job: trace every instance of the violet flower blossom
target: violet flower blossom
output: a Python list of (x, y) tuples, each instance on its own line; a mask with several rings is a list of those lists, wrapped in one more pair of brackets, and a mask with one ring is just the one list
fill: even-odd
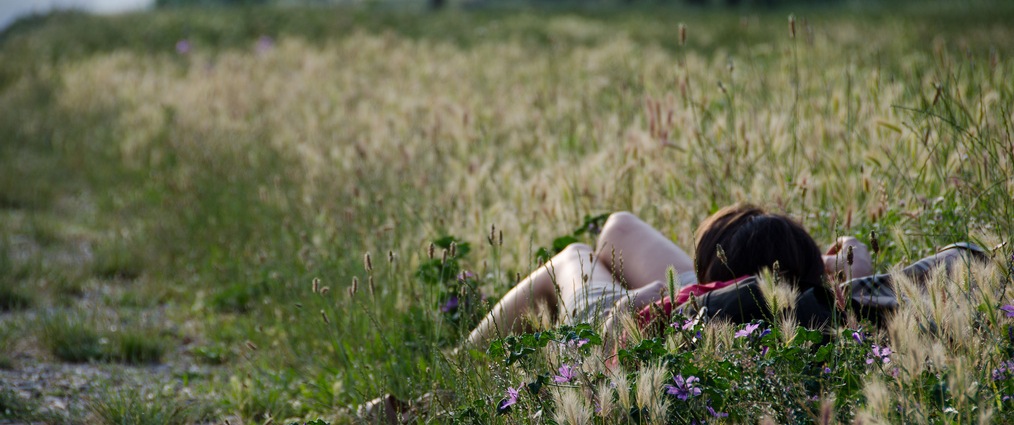
[(875, 358), (881, 360), (885, 364), (890, 363), (890, 354), (892, 354), (892, 350), (888, 347), (881, 347), (873, 343), (872, 347), (872, 351), (873, 357), (867, 358), (866, 363), (867, 365), (874, 363)]
[(175, 45), (175, 49), (178, 54), (183, 55), (188, 54), (191, 50), (191, 43), (186, 39), (180, 39)]
[(501, 412), (505, 412), (511, 406), (517, 403), (520, 395), (519, 391), (522, 387), (520, 386), (517, 388), (508, 387), (506, 397), (497, 405), (497, 410)]
[(560, 366), (558, 370), (560, 374), (555, 376), (554, 377), (554, 382), (559, 383), (567, 383), (571, 382), (575, 379), (577, 374), (577, 370), (569, 365), (565, 364)]
[(708, 412), (714, 417), (717, 418), (729, 417), (729, 414), (725, 412), (716, 412), (709, 404), (707, 407)]
[(863, 342), (863, 338), (862, 334), (858, 331), (854, 331), (856, 332), (853, 332), (852, 337), (857, 343), (861, 343)]
[(442, 307), (441, 305), (441, 311), (445, 313), (449, 313), (457, 310), (459, 303), (459, 299), (456, 295), (452, 295)]
[(761, 325), (759, 324), (748, 324), (742, 329), (736, 332), (734, 336), (736, 338), (741, 338), (749, 336), (754, 331)]
[(1006, 313), (1006, 317), (1010, 318), (1014, 316), (1014, 305), (1008, 304), (998, 308), (1002, 311)]
[(685, 378), (680, 374), (673, 377), (675, 385), (667, 385), (666, 387), (668, 395), (674, 395), (679, 399), (685, 401), (692, 397), (701, 395), (702, 392), (700, 388), (693, 385), (701, 380), (693, 375)]

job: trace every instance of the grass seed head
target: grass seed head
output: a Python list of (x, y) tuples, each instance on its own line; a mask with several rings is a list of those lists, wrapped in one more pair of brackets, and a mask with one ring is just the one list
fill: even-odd
[(679, 39), (679, 45), (681, 46), (685, 46), (686, 42), (686, 26), (684, 23), (680, 23), (678, 27)]
[(605, 418), (609, 418), (612, 414), (614, 408), (615, 408), (613, 395), (613, 391), (608, 382), (602, 382), (598, 387), (596, 394), (596, 401), (599, 409), (598, 416)]
[(630, 385), (628, 380), (626, 371), (619, 369), (616, 372), (612, 381), (617, 392), (617, 400), (623, 412), (629, 411), (633, 406), (630, 396)]
[(795, 39), (796, 35), (796, 19), (794, 15), (790, 14), (788, 18), (789, 30), (790, 39)]
[(312, 292), (315, 294), (319, 293), (320, 283), (320, 279), (315, 277), (312, 281)]
[(373, 266), (370, 253), (368, 252), (364, 254), (364, 266), (366, 271), (368, 272), (372, 272), (373, 268)]
[(592, 412), (586, 401), (584, 396), (575, 388), (566, 388), (553, 394), (555, 403), (557, 407), (554, 417), (557, 423), (572, 425), (584, 425), (590, 423), (592, 418)]

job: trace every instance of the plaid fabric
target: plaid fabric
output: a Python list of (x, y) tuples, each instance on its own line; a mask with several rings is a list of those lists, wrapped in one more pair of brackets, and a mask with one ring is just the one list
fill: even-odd
[[(876, 275), (852, 279), (841, 284), (848, 292), (853, 303), (861, 308), (882, 310), (896, 308), (898, 304), (897, 294), (891, 284), (892, 280), (891, 276), (887, 274)], [(960, 243), (945, 247), (938, 253), (924, 258), (902, 269), (900, 273), (917, 282), (924, 282), (933, 270), (940, 267), (945, 267), (948, 271), (957, 261), (968, 261), (973, 258), (979, 258), (985, 255), (982, 249), (972, 244), (966, 243)]]

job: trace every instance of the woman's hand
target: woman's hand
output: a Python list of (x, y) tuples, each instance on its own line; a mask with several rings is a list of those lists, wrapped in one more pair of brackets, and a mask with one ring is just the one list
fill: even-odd
[[(827, 253), (823, 256), (826, 273), (834, 279), (845, 280), (872, 275), (874, 273), (872, 259), (867, 246), (854, 237), (841, 237), (828, 249)], [(849, 252), (851, 249), (851, 262), (849, 259)]]

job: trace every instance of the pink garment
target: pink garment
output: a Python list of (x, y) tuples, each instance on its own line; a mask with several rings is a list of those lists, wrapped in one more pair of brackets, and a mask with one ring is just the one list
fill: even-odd
[(713, 282), (702, 284), (695, 284), (684, 287), (678, 291), (675, 302), (668, 296), (644, 308), (638, 312), (640, 328), (646, 328), (655, 318), (655, 311), (662, 311), (664, 315), (668, 317), (672, 315), (674, 305), (679, 306), (689, 301), (691, 293), (697, 298), (710, 292), (730, 286), (751, 277), (752, 276), (743, 276), (732, 280), (719, 282)]

